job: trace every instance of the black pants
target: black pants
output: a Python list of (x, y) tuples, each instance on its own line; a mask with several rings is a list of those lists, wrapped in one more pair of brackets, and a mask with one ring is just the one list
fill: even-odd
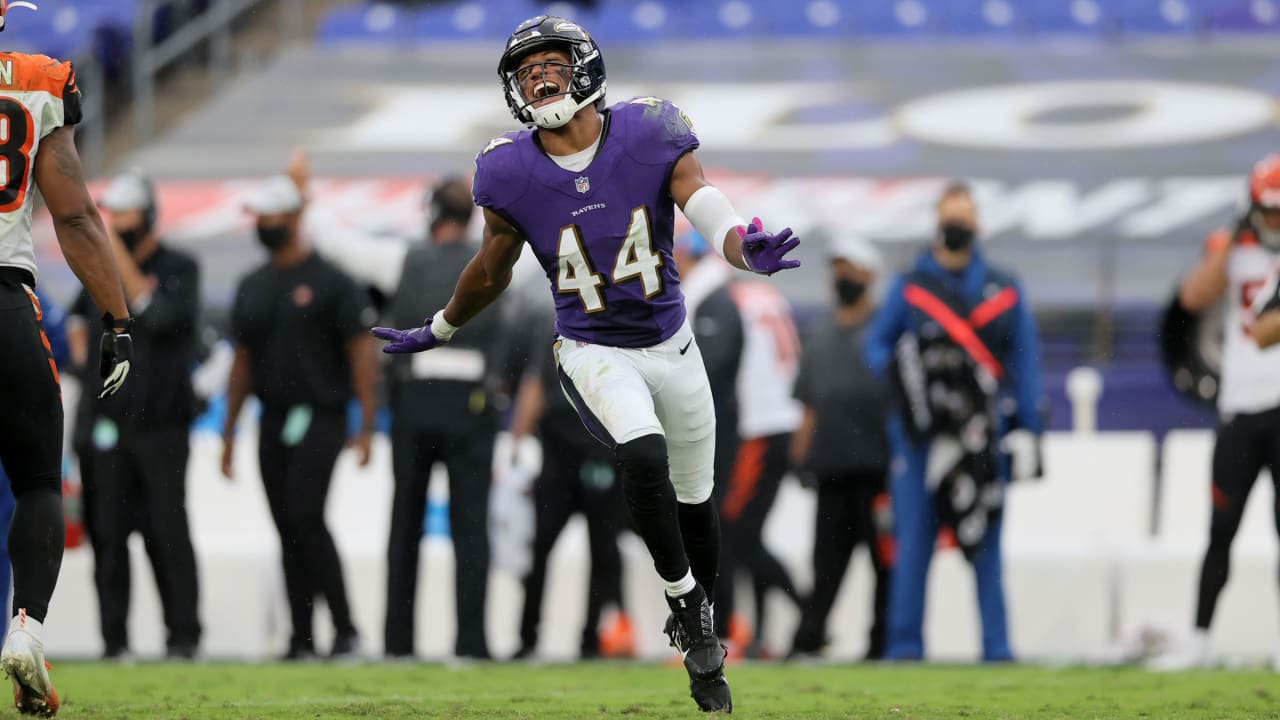
[[(1239, 414), (1218, 427), (1212, 461), (1211, 516), (1210, 537), (1201, 572), (1196, 615), (1196, 627), (1206, 629), (1210, 626), (1220, 592), (1225, 586), (1229, 573), (1230, 548), (1241, 521), (1246, 502), (1261, 469), (1269, 468), (1280, 498), (1280, 408), (1254, 414)], [(1277, 530), (1280, 531), (1280, 502), (1273, 508)]]
[(889, 577), (886, 551), (878, 541), (875, 507), (876, 498), (885, 494), (885, 473), (879, 472), (868, 474), (856, 474), (821, 478), (819, 483), (813, 559), (814, 588), (804, 605), (801, 622), (794, 637), (793, 652), (814, 652), (826, 643), (826, 623), (855, 548), (859, 544), (864, 544), (870, 553), (875, 576), (873, 622), (869, 635), (867, 658), (879, 659), (884, 655)]
[[(721, 508), (719, 520), (720, 526), (718, 572), (713, 588), (706, 588), (713, 602), (716, 635), (726, 640), (729, 635), (729, 621), (736, 610), (735, 576), (736, 562), (736, 549)], [(738, 431), (736, 412), (725, 412), (717, 407), (716, 418), (715, 453), (713, 463), (713, 474), (714, 482), (712, 499), (719, 505), (730, 492), (741, 441)]]
[(8, 474), (16, 503), (9, 534), (14, 587), (13, 608), (24, 608), (34, 620), (44, 621), (59, 571), (66, 537), (61, 505), (63, 414), (59, 376), (42, 325), (43, 314), (33, 292), (23, 286), (34, 287), (34, 278), (27, 271), (14, 268), (0, 268), (0, 337), (4, 345), (0, 357), (0, 396), (4, 411), (0, 416), (0, 462)]
[(756, 621), (754, 636), (760, 639), (764, 630), (764, 597), (769, 588), (777, 588), (798, 603), (799, 599), (793, 581), (784, 566), (765, 546), (763, 540), (763, 526), (776, 498), (783, 477), (788, 467), (789, 434), (779, 434), (745, 440), (738, 446), (733, 470), (728, 486), (720, 499), (720, 519), (729, 553), (722, 553), (721, 577), (730, 585), (736, 572), (741, 571), (751, 575)]
[(42, 314), (34, 298), (18, 280), (32, 283), (29, 277), (16, 277), (26, 272), (0, 267), (0, 338), (3, 342), (3, 350), (0, 354), (0, 396), (4, 411), (0, 416), (0, 458), (16, 495), (34, 485), (43, 485), (61, 492), (63, 421), (60, 381), (42, 325)]
[(449, 478), (449, 518), (455, 557), (455, 588), (457, 627), (455, 654), (460, 657), (489, 658), (485, 629), (485, 614), (490, 556), (487, 522), (495, 428), (460, 427), (449, 433), (424, 432), (415, 428), (409, 418), (393, 417), (392, 444), (395, 485), (388, 550), (387, 607), (384, 646), (388, 656), (408, 656), (414, 653), (416, 588), (430, 473), (435, 462), (444, 462)]
[(355, 634), (345, 588), (341, 563), (335, 543), (325, 523), (324, 511), (334, 466), (346, 440), (346, 415), (340, 410), (315, 410), (305, 433), (295, 445), (287, 446), (281, 436), (288, 416), (288, 409), (268, 408), (263, 411), (260, 425), (259, 460), (266, 495), (281, 542), (283, 568), (292, 624), (291, 650), (314, 651), (313, 608), (315, 596), (324, 598), (332, 617), (337, 635)]
[[(108, 623), (102, 620), (102, 603), (104, 597), (124, 598), (126, 616), (131, 592), (131, 567), (127, 573), (117, 573), (107, 576), (100, 572), (101, 567), (97, 560), (103, 542), (95, 522), (94, 509), (98, 484), (95, 478), (95, 450), (90, 439), (92, 430), (77, 427), (75, 434), (77, 439), (73, 449), (77, 457), (80, 470), (82, 523), (95, 556), (94, 584), (99, 600), (100, 624), (104, 637), (104, 657), (113, 658), (127, 651), (127, 637), (117, 633), (115, 638), (109, 638), (107, 631)], [(153, 541), (149, 540), (151, 533), (143, 533), (145, 550), (151, 563), (158, 588), (167, 586), (163, 578), (163, 563), (157, 560), (158, 554)], [(145, 510), (134, 504), (130, 532), (141, 532), (147, 520)], [(76, 421), (92, 425), (92, 418), (81, 417)]]
[(161, 599), (170, 648), (197, 645), (202, 631), (197, 617), (198, 587), (196, 566), (185, 504), (186, 467), (189, 455), (189, 435), (186, 426), (156, 430), (119, 429), (115, 447), (96, 450), (91, 454), (92, 543), (95, 556), (94, 582), (98, 591), (101, 627), (108, 655), (128, 648), (127, 622), (130, 599), (130, 560), (127, 539), (135, 529), (141, 530), (152, 563)]
[(555, 433), (543, 433), (543, 468), (533, 487), (533, 495), (536, 511), (536, 525), (531, 568), (524, 581), (525, 594), (520, 632), (522, 649), (534, 650), (537, 645), (548, 558), (561, 532), (574, 513), (582, 512), (587, 522), (591, 562), (587, 608), (580, 649), (583, 658), (599, 655), (598, 625), (603, 608), (610, 602), (622, 608), (622, 567), (617, 542), (624, 505), (613, 453), (582, 432), (582, 442), (572, 442)]

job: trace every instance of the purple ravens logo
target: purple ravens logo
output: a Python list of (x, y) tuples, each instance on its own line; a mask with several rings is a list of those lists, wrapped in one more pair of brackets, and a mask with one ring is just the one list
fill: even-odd
[(580, 176), (575, 179), (575, 187), (578, 192), (584, 194), (590, 190), (590, 185), (589, 178), (585, 176)]

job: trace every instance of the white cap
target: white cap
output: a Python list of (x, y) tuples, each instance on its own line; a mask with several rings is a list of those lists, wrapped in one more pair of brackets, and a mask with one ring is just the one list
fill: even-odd
[(244, 205), (248, 211), (258, 215), (271, 215), (295, 212), (301, 209), (303, 202), (302, 196), (296, 185), (288, 176), (279, 175), (270, 178), (257, 188), (250, 192)]
[(145, 177), (138, 170), (129, 170), (118, 175), (114, 178), (100, 200), (100, 206), (106, 209), (119, 212), (144, 211), (151, 207), (154, 201), (151, 188)]
[(853, 234), (841, 234), (835, 236), (828, 241), (827, 249), (830, 260), (842, 259), (856, 266), (879, 274), (883, 266), (882, 256), (873, 243), (861, 236)]

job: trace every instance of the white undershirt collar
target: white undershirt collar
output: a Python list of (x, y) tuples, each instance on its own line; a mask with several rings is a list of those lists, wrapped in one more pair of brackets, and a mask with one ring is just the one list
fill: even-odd
[(547, 154), (556, 164), (567, 171), (580, 172), (588, 167), (594, 157), (603, 137), (603, 122), (600, 132), (594, 142), (586, 148), (578, 152), (567, 155), (557, 155)]

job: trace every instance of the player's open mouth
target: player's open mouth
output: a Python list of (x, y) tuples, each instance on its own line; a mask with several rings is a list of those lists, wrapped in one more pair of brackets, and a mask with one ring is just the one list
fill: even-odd
[(561, 90), (559, 86), (553, 82), (543, 81), (533, 88), (532, 95), (535, 107), (547, 104), (557, 98)]

